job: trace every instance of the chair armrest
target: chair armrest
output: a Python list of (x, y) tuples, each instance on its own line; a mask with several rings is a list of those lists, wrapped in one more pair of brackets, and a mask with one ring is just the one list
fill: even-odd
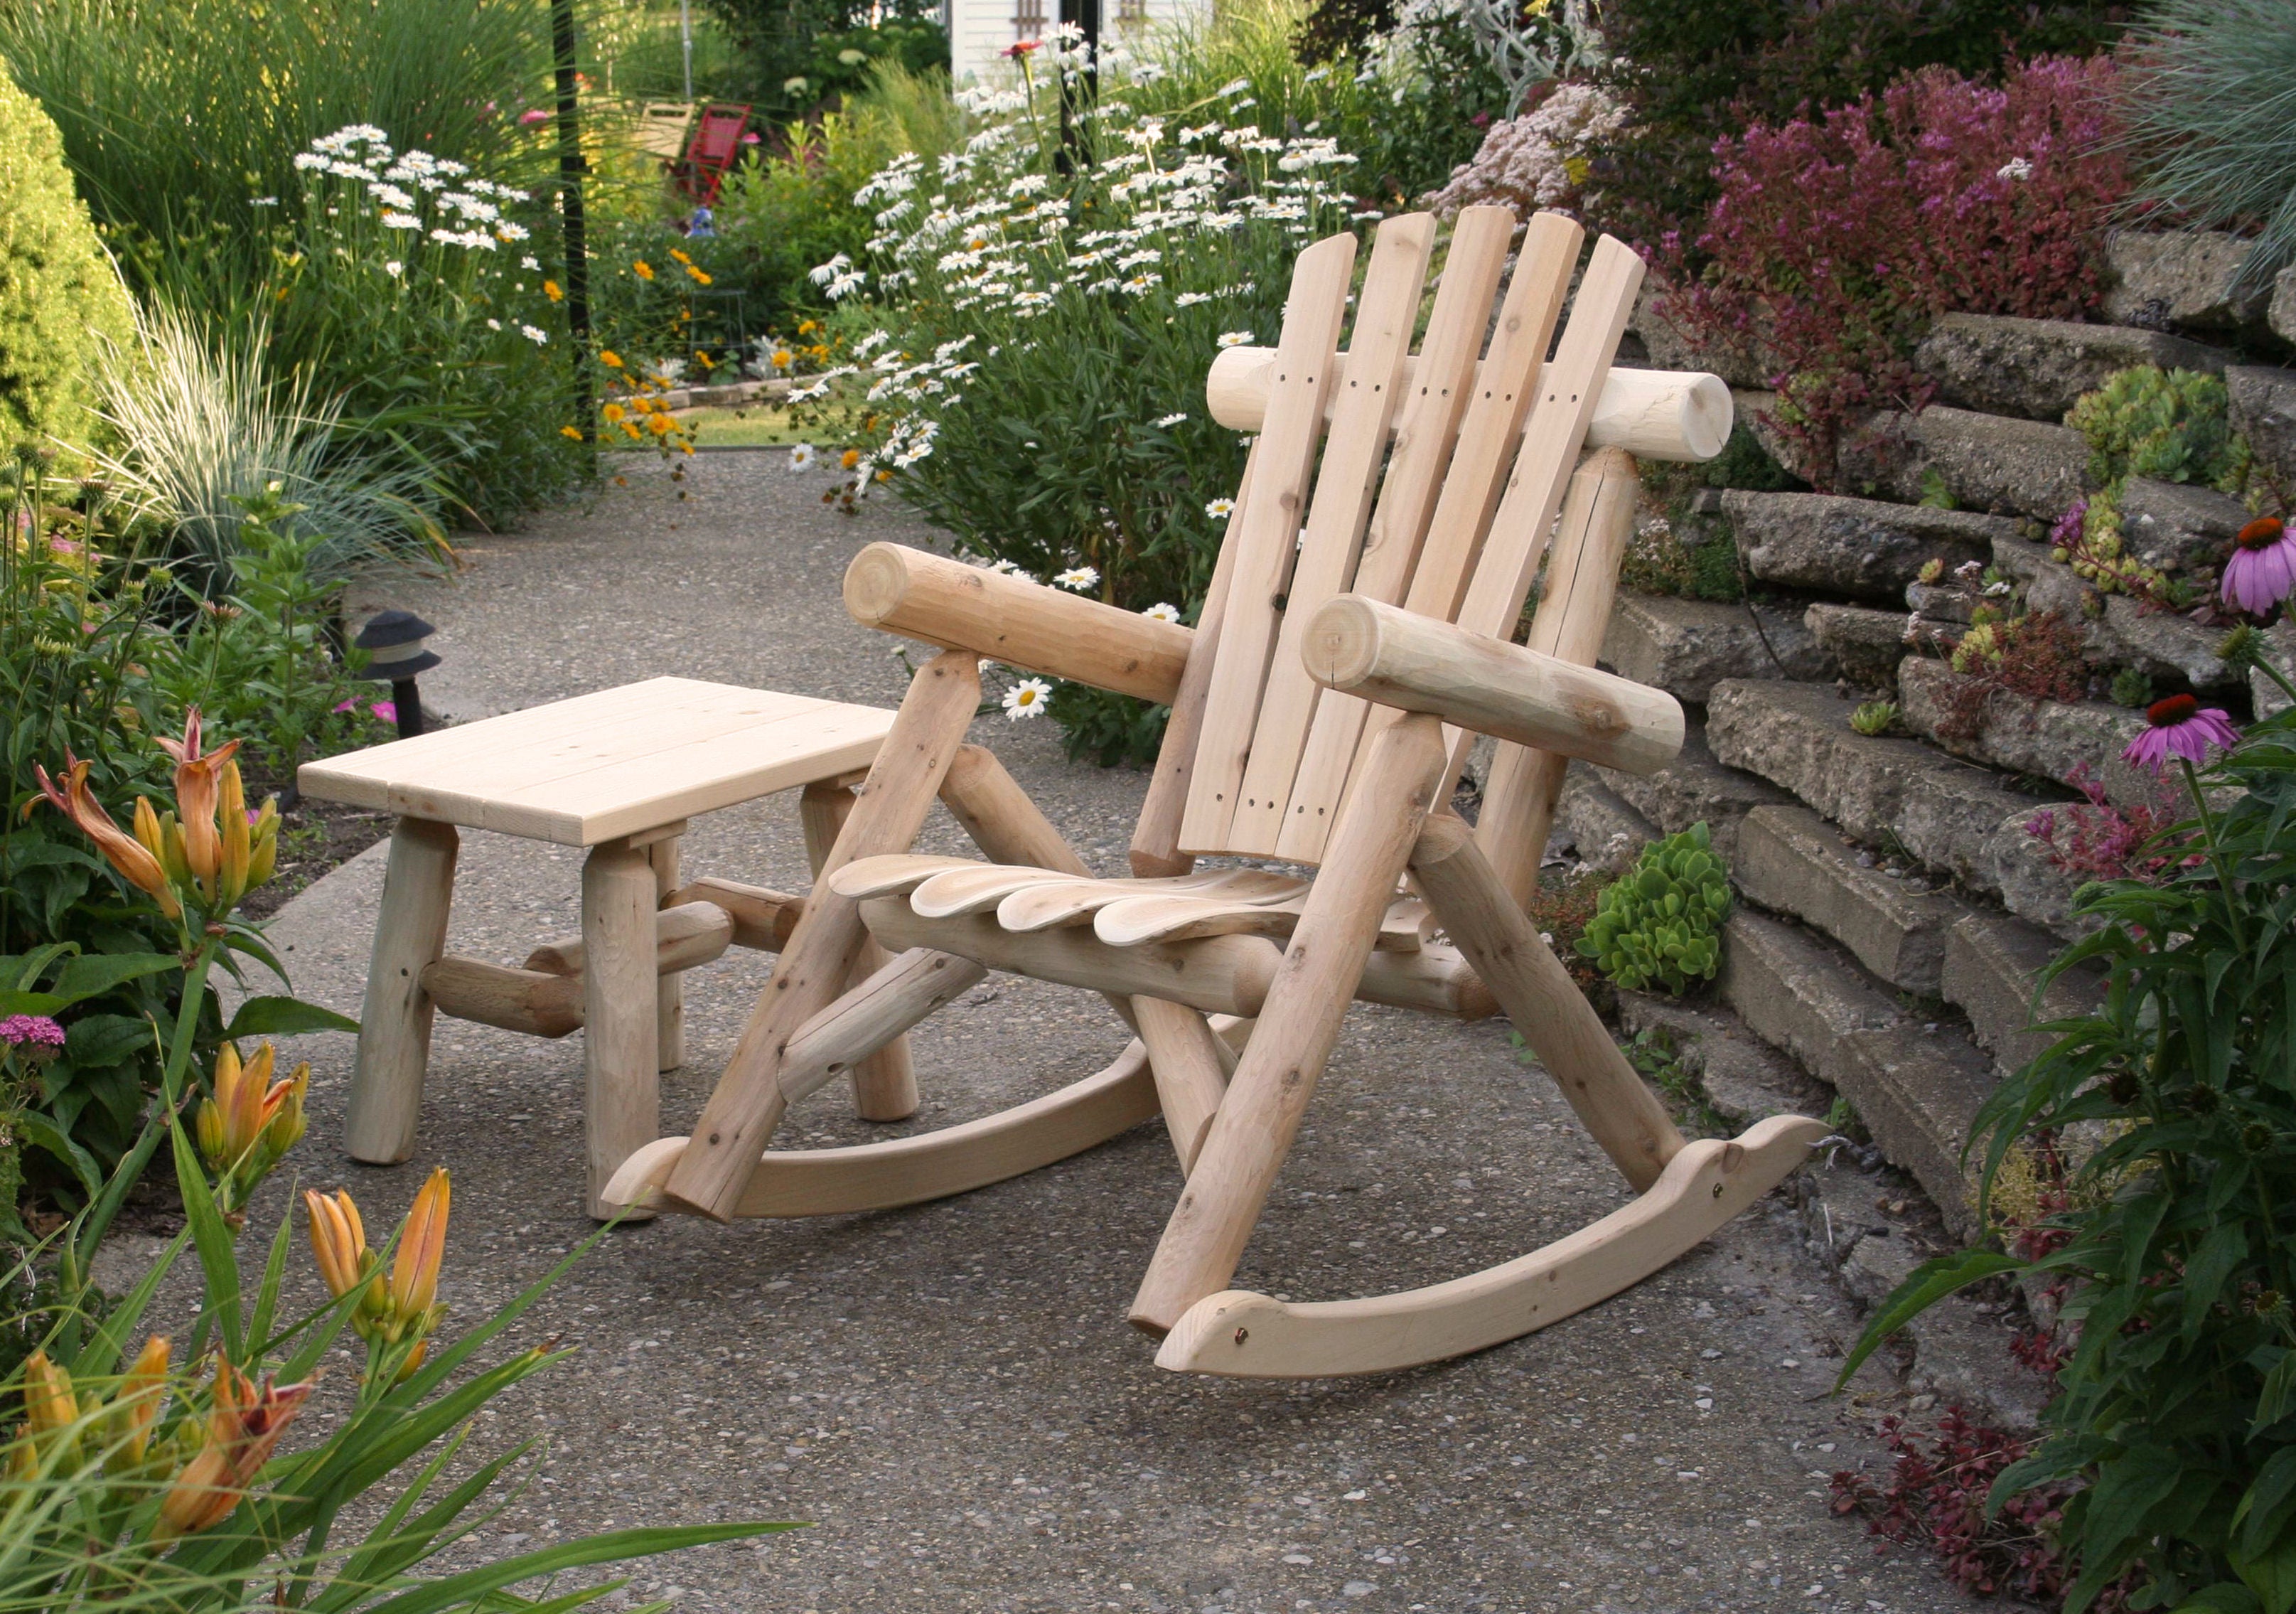
[(1682, 706), (1671, 696), (1626, 679), (1498, 640), (1357, 595), (1340, 595), (1325, 602), (1310, 619), (1301, 653), (1311, 678), (1328, 688), (1404, 711), (1433, 714), (1464, 729), (1641, 776), (1672, 761), (1685, 740)]
[(1191, 629), (1109, 605), (1081, 596), (890, 543), (866, 546), (849, 564), (842, 589), (848, 612), (860, 623), (947, 649), (970, 651), (1012, 666), (1168, 705), (1177, 690), (1194, 636)]

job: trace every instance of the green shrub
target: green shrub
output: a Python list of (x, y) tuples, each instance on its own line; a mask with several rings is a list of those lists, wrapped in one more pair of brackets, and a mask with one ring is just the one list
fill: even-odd
[[(865, 0), (709, 0), (709, 5), (728, 32), (745, 65), (750, 94), (760, 116), (776, 123), (794, 120), (863, 85), (870, 62), (896, 61), (916, 73), (947, 59), (947, 39), (925, 0), (898, 0), (882, 6)], [(857, 51), (866, 59), (860, 62), (840, 62), (840, 55)]]
[(1992, 1509), (2025, 1492), (2069, 1491), (2058, 1535), (2079, 1570), (2064, 1606), (2088, 1609), (2108, 1587), (2133, 1594), (2122, 1607), (2164, 1610), (2286, 1610), (2296, 1591), (2296, 1276), (2290, 1272), (2291, 1206), (2296, 1203), (2296, 1098), (2289, 1081), (2296, 1012), (2296, 960), (2280, 934), (2296, 892), (2296, 850), (2284, 827), (2296, 795), (2296, 711), (2259, 723), (2191, 785), (2191, 815), (2149, 843), (2159, 869), (2151, 878), (2099, 878), (2076, 893), (2074, 913), (2098, 928), (2056, 959), (2047, 979), (2102, 966), (2106, 987), (2096, 1009), (2049, 1025), (2054, 1042), (1988, 1096), (1974, 1120), (1968, 1149), (1984, 1152), (1981, 1209), (2002, 1207), (2013, 1163), (2074, 1157), (2035, 1194), (2006, 1253), (1980, 1248), (1924, 1264), (1876, 1310), (1841, 1377), (1930, 1303), (1988, 1276), (2054, 1284), (2062, 1297), (2056, 1325), (2035, 1347), (2053, 1365), (2057, 1396), (2043, 1414), (2040, 1446), (1994, 1483)]
[(75, 194), (56, 128), (35, 102), (0, 72), (0, 450), (55, 439), (78, 446), (87, 441), (96, 366), (103, 339), (125, 344), (130, 338), (130, 314), (125, 289), (98, 243), (86, 210)]
[(1971, 78), (1993, 78), (2009, 59), (2110, 49), (2128, 21), (2128, 6), (2105, 0), (1842, 0), (1814, 7), (1799, 0), (1611, 0), (1600, 12), (1612, 62), (1598, 75), (1630, 104), (1629, 132), (1601, 166), (1599, 214), (1609, 227), (1654, 243), (1669, 230), (1693, 237), (1718, 191), (1712, 169), (1716, 140), (1740, 135), (1751, 122), (1781, 125), (1816, 108), (1855, 102), (1915, 70), (1939, 64)]
[(1713, 978), (1720, 962), (1719, 928), (1730, 908), (1731, 897), (1726, 865), (1711, 849), (1708, 826), (1703, 821), (1645, 848), (1635, 866), (1603, 892), (1598, 910), (1577, 944), (1578, 952), (1595, 960), (1603, 975), (1624, 990), (1643, 991), (1657, 988), (1679, 997), (1695, 981)]
[(2243, 265), (2238, 283), (2259, 289), (2296, 256), (2296, 122), (2291, 119), (2287, 87), (2296, 81), (2296, 28), (2283, 0), (2156, 0), (2144, 18), (2124, 88), (2128, 126), (2153, 158), (2136, 200), (2164, 206), (2178, 219), (2205, 227), (2259, 227), (2257, 247)]

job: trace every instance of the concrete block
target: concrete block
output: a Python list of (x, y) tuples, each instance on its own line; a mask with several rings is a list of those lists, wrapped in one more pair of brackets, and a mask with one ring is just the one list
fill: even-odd
[(2267, 321), (2271, 331), (2288, 342), (2296, 343), (2296, 264), (2282, 269), (2276, 277), (2267, 309)]
[(1773, 608), (1685, 599), (1621, 592), (1617, 597), (1600, 658), (1624, 677), (1666, 691), (1688, 703), (1703, 704), (1717, 679), (1763, 676), (1811, 678), (1832, 677), (1835, 669), (1796, 616)]
[(1915, 364), (1935, 382), (1939, 401), (1962, 408), (2057, 423), (2085, 392), (2095, 391), (2112, 372), (2144, 364), (2220, 373), (2230, 357), (2222, 350), (2161, 332), (2117, 325), (1950, 312), (1937, 318), (1917, 350)]
[(1821, 649), (1834, 662), (1846, 679), (1860, 688), (1894, 693), (1898, 664), (1906, 653), (1904, 640), (1905, 613), (1819, 601), (1808, 607), (1802, 622)]
[(1664, 834), (1679, 833), (1699, 821), (1707, 821), (1714, 847), (1726, 860), (1734, 855), (1740, 824), (1747, 812), (1765, 803), (1790, 802), (1791, 796), (1762, 778), (1717, 762), (1706, 741), (1703, 721), (1687, 713), (1683, 749), (1671, 762), (1650, 775), (1637, 776), (1603, 769), (1598, 774), (1612, 793)]
[(2107, 257), (2113, 281), (2103, 301), (2103, 317), (2113, 323), (2148, 328), (2228, 334), (2262, 327), (2274, 293), (2271, 284), (2235, 292), (2234, 283), (2255, 246), (2255, 240), (2218, 231), (2121, 229), (2108, 236)]
[(1742, 1129), (1768, 1116), (1784, 1114), (1823, 1116), (1831, 1103), (1831, 1094), (1792, 1059), (1770, 1048), (1727, 1011), (1694, 1008), (1665, 998), (1621, 991), (1619, 994), (1620, 1021), (1631, 1033), (1661, 1028), (1671, 1033), (1679, 1061), (1697, 1076), (1710, 1108), (1734, 1127)]
[[(2243, 501), (2206, 487), (2131, 477), (2124, 485), (2120, 504), (2122, 539), (2126, 551), (2145, 564), (2173, 572), (2214, 564), (2228, 549), (2250, 515)], [(2296, 406), (2296, 389), (2292, 389), (2289, 402)]]
[(1717, 684), (1709, 704), (1707, 740), (1718, 762), (1759, 775), (1779, 786), (1861, 841), (1878, 844), (1898, 831), (1907, 789), (1915, 781), (1939, 769), (1975, 772), (1913, 739), (1859, 737), (1848, 725), (1856, 704), (1824, 686), (1747, 679)]
[(1766, 581), (1896, 605), (1927, 562), (1939, 560), (1950, 569), (1967, 561), (1988, 559), (1996, 539), (2015, 534), (2014, 523), (1988, 515), (1814, 493), (1733, 491), (1726, 492), (1723, 502), (1751, 574)]
[(2054, 980), (2036, 1008), (2034, 992), (2041, 974), (2062, 950), (2063, 941), (2047, 930), (2009, 915), (1980, 910), (1969, 913), (1947, 935), (1941, 994), (1967, 1015), (1974, 1040), (2005, 1068), (2020, 1068), (2049, 1045), (2049, 1036), (2030, 1029), (2035, 1023), (2090, 1012), (2102, 999), (2103, 977), (2093, 970), (2071, 972)]
[(1846, 948), (1865, 968), (1890, 984), (1924, 996), (1939, 995), (1947, 934), (1970, 910), (1942, 891), (1912, 887), (1904, 877), (1893, 877), (1870, 861), (1861, 864), (1854, 849), (1816, 815), (1800, 806), (1766, 806), (1749, 814), (1741, 830), (1732, 876), (1741, 890), (1760, 906), (1800, 918)]
[(1883, 410), (1843, 441), (1839, 456), (1840, 482), (1843, 487), (1868, 495), (1915, 503), (1939, 484), (1963, 511), (1989, 511), (2053, 522), (2079, 498), (2091, 490), (2087, 475), (2088, 447), (2081, 434), (2067, 427), (1938, 406), (1914, 416)]
[(1623, 868), (1638, 855), (1643, 847), (1661, 837), (1659, 831), (1631, 806), (1619, 798), (1587, 763), (1575, 762), (1567, 771), (1556, 813), (1555, 825), (1571, 837), (1580, 861), (1613, 871)]
[(1975, 1189), (1980, 1163), (1974, 1160), (1964, 1173), (1960, 1155), (1979, 1108), (1998, 1083), (1993, 1061), (1949, 1026), (1903, 1022), (1893, 1025), (1849, 1031), (1832, 1052), (1832, 1083), (1849, 1100), (1890, 1161), (1907, 1171), (1921, 1183), (1957, 1237), (1975, 1237)]
[(2143, 712), (2097, 702), (2063, 703), (2038, 700), (1997, 688), (1985, 697), (1972, 732), (1964, 732), (1959, 704), (1976, 686), (1939, 659), (1908, 656), (1899, 676), (1901, 718), (1907, 727), (1955, 753), (2015, 772), (2049, 778), (2076, 788), (2079, 777), (2100, 781), (2109, 798), (2124, 805), (2154, 802), (2160, 793), (2155, 776), (2121, 762), (2121, 751), (2148, 726)]
[[(2226, 371), (2231, 425), (2248, 443), (2257, 459), (2286, 489), (2296, 490), (2296, 369), (2260, 366), (2234, 366)], [(2296, 266), (2283, 272), (2277, 282), (2292, 325), (2296, 325)]]
[(1756, 1035), (1797, 1059), (1810, 1073), (1838, 1090), (1839, 1050), (1851, 1034), (1896, 1025), (1901, 1019), (1898, 1007), (1840, 954), (1803, 931), (1742, 908), (1725, 923), (1721, 996)]

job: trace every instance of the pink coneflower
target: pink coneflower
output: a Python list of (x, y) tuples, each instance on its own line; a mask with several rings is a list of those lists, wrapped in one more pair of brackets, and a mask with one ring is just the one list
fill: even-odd
[(2296, 531), (2276, 518), (2262, 516), (2240, 529), (2234, 551), (2225, 568), (2221, 586), (2222, 597), (2243, 610), (2261, 613), (2287, 597), (2296, 581)]
[(551, 111), (538, 108), (532, 108), (521, 113), (519, 121), (521, 126), (531, 126), (550, 120), (554, 115)]
[(2176, 756), (2196, 765), (2204, 763), (2210, 745), (2229, 751), (2240, 737), (2223, 709), (2201, 708), (2195, 696), (2179, 693), (2155, 703), (2147, 709), (2149, 728), (2136, 737), (2121, 753), (2124, 762), (2164, 772), (2169, 757)]

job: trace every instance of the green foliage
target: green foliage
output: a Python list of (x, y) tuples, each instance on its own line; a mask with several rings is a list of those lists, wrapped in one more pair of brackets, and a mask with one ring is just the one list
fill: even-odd
[(1664, 525), (1654, 524), (1636, 533), (1621, 566), (1621, 581), (1639, 592), (1731, 603), (1744, 598), (1744, 587), (1735, 544), (1726, 524), (1686, 515)]
[(1719, 964), (1719, 927), (1732, 902), (1726, 865), (1711, 849), (1708, 826), (1702, 822), (1645, 848), (1634, 868), (1603, 891), (1597, 912), (1576, 946), (1579, 953), (1595, 960), (1603, 975), (1626, 991), (1659, 989), (1679, 997), (1694, 981), (1712, 978)]
[(2006, 1254), (1975, 1249), (1926, 1264), (1878, 1310), (1844, 1371), (1938, 1297), (1992, 1274), (2048, 1274), (2065, 1286), (2057, 1386), (2037, 1452), (2000, 1476), (1992, 1500), (2064, 1480), (2083, 1482), (2063, 1511), (2062, 1539), (2081, 1569), (2066, 1606), (2078, 1611), (2127, 1572), (2141, 1588), (2130, 1607), (2287, 1610), (2296, 1594), (2296, 959), (2287, 926), (2296, 904), (2296, 844), (2285, 828), (2296, 807), (2296, 712), (2263, 721), (2192, 787), (2193, 815), (2153, 845), (2172, 853), (2155, 879), (2103, 879), (2082, 887), (2074, 910), (2100, 928), (2062, 955), (2050, 975), (2103, 965), (2108, 985), (2096, 1011), (2049, 1025), (2055, 1042), (1987, 1099), (1973, 1124), (1971, 1147), (1984, 1149), (1986, 1195), (2013, 1153), (2080, 1138), (2089, 1146), (2049, 1214)]
[(2127, 23), (2128, 6), (2103, 0), (1843, 0), (1816, 7), (1793, 0), (1611, 0), (1601, 12), (1613, 62), (1601, 76), (1632, 108), (1628, 134), (1603, 164), (1600, 207), (1606, 226), (1649, 241), (1671, 229), (1693, 237), (1718, 191), (1710, 169), (1716, 139), (1738, 135), (1752, 121), (1780, 125), (1810, 109), (1852, 102), (1919, 68), (1941, 64), (1966, 77), (1996, 78), (2005, 60), (2109, 49)]
[[(784, 123), (864, 86), (872, 62), (896, 62), (915, 74), (947, 61), (947, 42), (931, 8), (919, 0), (898, 0), (881, 8), (852, 0), (709, 0), (709, 6), (729, 33), (746, 70), (746, 94), (760, 117)], [(849, 52), (861, 54), (862, 62), (840, 61)]]
[(2227, 390), (2220, 375), (2140, 365), (2112, 374), (2101, 388), (2082, 397), (2067, 415), (2065, 423), (2081, 432), (2090, 445), (2090, 476), (2110, 490), (2129, 476), (2235, 489), (2245, 474), (2249, 454), (2229, 426)]
[(2126, 117), (2131, 132), (2152, 158), (2137, 197), (2198, 226), (2245, 229), (2260, 225), (2256, 247), (2241, 268), (2239, 284), (2260, 289), (2296, 255), (2296, 120), (2291, 118), (2290, 86), (2296, 84), (2296, 29), (2282, 0), (2158, 0), (2147, 12), (2125, 87)]
[(85, 207), (75, 194), (56, 128), (34, 101), (0, 72), (0, 451), (58, 438), (77, 447), (88, 441), (96, 361), (104, 338), (124, 344), (130, 335), (129, 306), (118, 276), (101, 248)]
[(1863, 704), (1852, 712), (1849, 721), (1852, 729), (1861, 736), (1878, 737), (1888, 734), (1897, 723), (1900, 712), (1896, 703), (1882, 700)]
[(2152, 704), (2155, 698), (2155, 690), (2152, 679), (2141, 670), (2133, 667), (2121, 669), (2113, 675), (2109, 690), (2110, 697), (2114, 704), (2127, 708), (2141, 710)]
[(1697, 471), (1698, 477), (1709, 487), (1763, 491), (1807, 491), (1808, 484), (1791, 473), (1772, 456), (1749, 425), (1736, 421), (1721, 453)]

